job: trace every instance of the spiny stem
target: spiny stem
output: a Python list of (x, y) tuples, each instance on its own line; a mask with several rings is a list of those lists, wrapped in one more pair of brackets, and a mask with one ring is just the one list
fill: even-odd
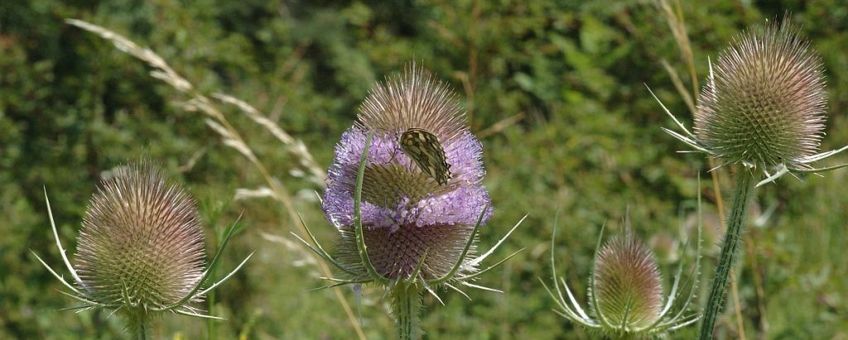
[(129, 328), (132, 333), (133, 338), (137, 340), (147, 340), (147, 313), (142, 309), (135, 309), (130, 311), (127, 316), (129, 320)]
[(415, 340), (420, 338), (419, 314), (421, 303), (421, 293), (419, 288), (413, 283), (399, 282), (392, 290), (391, 294), (393, 310), (395, 315), (398, 332), (400, 340)]
[(734, 192), (731, 210), (727, 222), (727, 231), (723, 243), (719, 261), (713, 280), (700, 332), (700, 340), (711, 340), (716, 320), (725, 302), (727, 285), (729, 280), (729, 274), (733, 267), (739, 246), (742, 241), (742, 235), (748, 201), (754, 189), (753, 175), (744, 171), (738, 172), (736, 186)]

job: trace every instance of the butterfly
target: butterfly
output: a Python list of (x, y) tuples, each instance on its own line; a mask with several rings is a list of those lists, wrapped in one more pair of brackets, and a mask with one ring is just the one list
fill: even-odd
[(399, 142), (405, 154), (415, 161), (421, 170), (437, 181), (438, 185), (446, 185), (451, 178), (450, 166), (447, 162), (445, 152), (437, 137), (433, 134), (422, 129), (416, 128), (410, 128), (400, 136)]

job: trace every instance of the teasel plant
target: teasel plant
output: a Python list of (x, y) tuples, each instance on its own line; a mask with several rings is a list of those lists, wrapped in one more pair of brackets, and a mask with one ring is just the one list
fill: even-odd
[(726, 233), (707, 302), (700, 334), (702, 340), (711, 339), (716, 319), (723, 308), (729, 279), (742, 238), (747, 206), (756, 188), (774, 182), (787, 174), (797, 177), (801, 173), (820, 173), (844, 167), (848, 164), (823, 167), (816, 167), (812, 164), (847, 150), (848, 146), (825, 152), (818, 152), (825, 130), (827, 101), (821, 60), (787, 18), (780, 23), (772, 22), (746, 31), (734, 38), (730, 46), (721, 53), (715, 68), (709, 62), (709, 77), (699, 96), (694, 118), (694, 128), (691, 132), (652, 92), (650, 93), (676, 125), (677, 131), (663, 127), (664, 131), (693, 149), (720, 161), (716, 168), (730, 166), (736, 169), (736, 179)]
[(442, 304), (438, 289), (450, 289), (470, 299), (464, 288), (472, 288), (495, 292), (501, 291), (473, 283), (477, 278), (518, 254), (520, 250), (485, 268), (480, 267), (525, 219), (520, 220), (488, 251), (477, 256), (476, 242), (478, 233), (492, 215), (491, 199), (481, 182), (485, 173), (482, 160), (482, 146), (468, 128), (456, 95), (444, 84), (415, 63), (410, 63), (400, 75), (393, 75), (375, 86), (359, 109), (358, 122), (344, 133), (336, 147), (335, 158), (328, 172), (327, 188), (321, 201), (326, 216), (339, 232), (334, 256), (327, 252), (307, 228), (309, 242), (295, 234), (298, 239), (337, 270), (339, 277), (326, 277), (328, 287), (371, 284), (382, 288), (390, 301), (400, 339), (418, 339), (422, 333), (419, 323), (422, 295), (429, 294)]
[(203, 230), (194, 199), (182, 187), (166, 182), (161, 171), (147, 161), (116, 167), (102, 179), (100, 186), (90, 199), (81, 227), (74, 264), (70, 260), (59, 238), (46, 190), (45, 197), (50, 223), (59, 253), (71, 277), (68, 281), (33, 251), (35, 257), (67, 290), (62, 292), (80, 304), (67, 310), (82, 311), (100, 309), (123, 316), (128, 329), (136, 340), (149, 338), (150, 323), (159, 317), (174, 314), (209, 319), (221, 319), (206, 313), (199, 305), (207, 294), (230, 278), (244, 266), (253, 254), (249, 255), (232, 270), (217, 281), (212, 280), (211, 275), (218, 264), (223, 250), (237, 230), (237, 222), (228, 227), (218, 249), (207, 265)]
[[(304, 142), (296, 136), (277, 124), (271, 116), (245, 101), (223, 92), (205, 93), (152, 49), (139, 44), (121, 34), (102, 26), (78, 19), (65, 19), (66, 23), (91, 33), (113, 44), (116, 49), (133, 57), (150, 67), (150, 76), (173, 89), (178, 96), (177, 105), (188, 112), (196, 113), (219, 138), (222, 144), (230, 148), (243, 157), (265, 183), (255, 188), (237, 188), (234, 196), (236, 200), (271, 198), (279, 204), (289, 223), (280, 223), (287, 230), (296, 229), (305, 234), (306, 227), (298, 217), (298, 213), (295, 207), (297, 197), (291, 194), (287, 179), (276, 177), (265, 157), (257, 152), (256, 148), (249, 143), (243, 131), (226, 109), (233, 108), (245, 116), (259, 128), (274, 137), (282, 149), (292, 157), (294, 167), (290, 172), (291, 177), (319, 186), (324, 187), (326, 176), (324, 170), (316, 161)], [(358, 339), (366, 339), (354, 312), (344, 296), (341, 288), (333, 288), (332, 292)], [(311, 253), (296, 243), (297, 247), (290, 247), (287, 240), (277, 235), (266, 234), (265, 237), (278, 241), (300, 258), (310, 257)], [(308, 261), (317, 265), (317, 271), (327, 277), (333, 273), (331, 269), (324, 261)], [(205, 149), (201, 149), (181, 169), (191, 168), (202, 155)], [(294, 54), (287, 64), (295, 64), (302, 56)], [(214, 323), (209, 322), (209, 330), (213, 332)]]
[[(700, 313), (691, 310), (698, 291), (700, 271), (701, 245), (701, 228), (699, 224), (694, 255), (694, 265), (689, 271), (686, 280), (682, 282), (685, 260), (685, 255), (680, 258), (669, 294), (663, 298), (662, 278), (654, 253), (633, 233), (628, 216), (624, 221), (624, 233), (613, 237), (602, 245), (604, 227), (602, 226), (595, 248), (593, 264), (588, 283), (588, 308), (583, 308), (568, 285), (564, 277), (558, 275), (555, 258), (556, 234), (559, 216), (555, 216), (551, 241), (551, 262), (552, 288), (539, 277), (540, 282), (556, 304), (555, 313), (566, 319), (591, 331), (610, 338), (625, 339), (658, 337), (691, 325), (699, 321)], [(700, 194), (698, 200), (698, 215), (701, 210)]]

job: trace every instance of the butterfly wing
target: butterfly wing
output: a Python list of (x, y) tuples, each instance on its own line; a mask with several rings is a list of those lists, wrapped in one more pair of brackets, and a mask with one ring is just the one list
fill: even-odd
[(436, 136), (422, 129), (412, 128), (402, 134), (400, 138), (400, 144), (405, 154), (415, 161), (421, 170), (437, 181), (441, 185), (445, 185), (451, 179), (450, 165), (447, 163), (444, 149)]

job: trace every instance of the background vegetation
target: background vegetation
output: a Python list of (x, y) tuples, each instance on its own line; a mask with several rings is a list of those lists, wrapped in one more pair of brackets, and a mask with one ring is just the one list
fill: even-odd
[[(485, 143), (486, 183), (497, 209), (492, 221), (482, 231), (480, 243), (489, 246), (525, 213), (530, 216), (500, 252), (526, 251), (480, 281), (505, 293), (471, 292), (472, 302), (453, 292), (444, 293), (445, 307), (427, 298), (423, 326), (431, 339), (542, 339), (591, 337), (552, 313), (553, 305), (536, 278), (549, 279), (549, 240), (556, 211), (561, 215), (556, 255), (571, 285), (583, 293), (596, 237), (602, 223), (615, 234), (628, 207), (635, 231), (656, 247), (668, 273), (679, 257), (662, 244), (685, 239), (699, 188), (709, 211), (715, 211), (716, 199), (708, 179), (698, 188), (696, 178), (710, 168), (703, 156), (674, 153), (685, 148), (659, 129), (672, 124), (644, 88), (648, 83), (674, 112), (688, 118), (687, 109), (661, 64), (664, 59), (683, 76), (686, 69), (663, 13), (650, 1), (527, 1), (521, 0), (315, 1), (127, 0), (95, 1), (0, 1), (0, 322), (0, 338), (112, 338), (122, 336), (121, 323), (104, 312), (60, 312), (74, 303), (58, 292), (59, 286), (27, 251), (33, 248), (54, 264), (61, 263), (51, 239), (42, 188), (47, 187), (62, 239), (72, 249), (86, 203), (102, 171), (143, 155), (161, 162), (170, 176), (186, 185), (200, 202), (212, 248), (215, 233), (243, 212), (245, 228), (227, 253), (226, 269), (254, 249), (258, 254), (239, 275), (218, 290), (212, 313), (228, 319), (214, 324), (183, 317), (165, 319), (157, 330), (158, 336), (197, 338), (211, 331), (223, 338), (349, 338), (355, 333), (331, 290), (308, 291), (321, 285), (313, 259), (300, 248), (287, 246), (288, 232), (297, 230), (284, 209), (270, 199), (234, 200), (235, 189), (264, 186), (262, 175), (206, 125), (202, 115), (184, 109), (185, 96), (149, 76), (150, 68), (95, 35), (63, 23), (65, 18), (79, 18), (114, 30), (157, 52), (203, 93), (227, 92), (256, 106), (306, 145), (322, 168), (328, 166), (336, 139), (355, 120), (356, 108), (374, 82), (414, 59), (434, 71), (464, 96), (471, 126)], [(845, 256), (848, 197), (843, 192), (848, 170), (797, 180), (788, 178), (759, 191), (754, 217), (767, 222), (749, 229), (744, 258), (738, 277), (738, 308), (731, 308), (719, 322), (723, 335), (774, 338), (848, 339), (848, 261)], [(848, 9), (842, 1), (687, 1), (682, 7), (699, 76), (706, 75), (707, 63), (741, 29), (788, 12), (823, 57), (829, 86), (831, 115), (825, 149), (848, 144)], [(324, 243), (333, 243), (334, 229), (325, 221), (313, 192), (322, 188), (299, 176), (299, 159), (237, 109), (223, 104), (224, 114), (294, 199), (293, 204)], [(379, 293), (367, 289), (360, 295), (344, 290), (370, 339), (392, 337), (392, 324)], [(706, 254), (705, 279), (711, 273), (716, 247)], [(707, 214), (708, 235), (720, 227), (714, 214)], [(674, 337), (692, 337), (693, 328)]]

